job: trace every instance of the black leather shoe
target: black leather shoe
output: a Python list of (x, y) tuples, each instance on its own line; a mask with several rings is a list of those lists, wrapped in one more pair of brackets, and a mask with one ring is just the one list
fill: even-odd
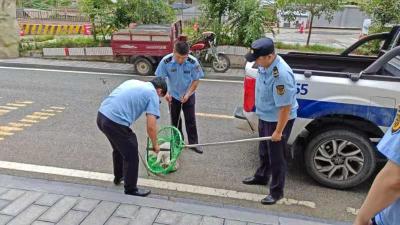
[(123, 177), (119, 178), (116, 178), (115, 176), (113, 183), (116, 185), (120, 185), (124, 180), (124, 178)]
[(150, 194), (151, 192), (152, 191), (145, 189), (141, 189), (139, 188), (133, 191), (126, 191), (125, 189), (125, 194), (127, 195), (131, 195), (135, 196), (144, 197)]
[(199, 154), (203, 154), (203, 151), (201, 147), (194, 147), (190, 149), (194, 150), (193, 151)]
[(277, 204), (275, 203), (284, 197), (282, 196), (278, 198), (275, 198), (270, 195), (266, 196), (263, 200), (262, 198), (261, 202), (264, 206), (265, 205), (270, 205)]
[(249, 177), (245, 178), (242, 182), (244, 183), (242, 184), (251, 185), (267, 185), (268, 183), (268, 181), (266, 180), (262, 180), (258, 178), (253, 176), (254, 177)]

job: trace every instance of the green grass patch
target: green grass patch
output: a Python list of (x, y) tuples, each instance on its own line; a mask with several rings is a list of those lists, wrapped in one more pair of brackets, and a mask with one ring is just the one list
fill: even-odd
[(308, 46), (299, 44), (300, 43), (295, 44), (291, 44), (279, 42), (277, 42), (276, 41), (275, 46), (277, 49), (290, 50), (295, 50), (301, 52), (312, 52), (331, 53), (340, 53), (344, 51), (344, 49), (342, 48), (336, 48), (323, 45), (319, 44), (313, 44)]
[(44, 48), (73, 48), (88, 47), (109, 46), (109, 43), (102, 43), (98, 40), (96, 41), (91, 37), (59, 37), (57, 38), (43, 37), (40, 39), (28, 39), (32, 41), (27, 41), (25, 40), (20, 42), (19, 49), (21, 53), (34, 50), (41, 50)]

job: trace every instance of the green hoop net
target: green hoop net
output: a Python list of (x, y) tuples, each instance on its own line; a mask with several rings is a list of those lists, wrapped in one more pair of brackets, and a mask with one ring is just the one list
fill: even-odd
[[(183, 149), (184, 143), (180, 131), (176, 128), (172, 126), (166, 126), (161, 128), (158, 132), (158, 143), (160, 146), (162, 151), (168, 152), (170, 160), (168, 164), (166, 165), (160, 162), (157, 162), (157, 155), (151, 153), (153, 147), (150, 139), (147, 137), (147, 148), (146, 155), (147, 167), (149, 171), (155, 174), (168, 174), (176, 170), (177, 161)], [(167, 146), (166, 148), (162, 146)]]

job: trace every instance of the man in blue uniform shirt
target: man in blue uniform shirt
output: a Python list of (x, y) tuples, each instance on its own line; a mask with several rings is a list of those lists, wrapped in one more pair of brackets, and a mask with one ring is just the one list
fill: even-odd
[(285, 153), (287, 145), (287, 141), (291, 132), (294, 121), (297, 115), (298, 104), (296, 98), (296, 82), (292, 70), (281, 57), (275, 54), (274, 45), (273, 41), (269, 38), (261, 38), (252, 43), (251, 52), (245, 56), (247, 61), (256, 63), (259, 67), (256, 83), (256, 113), (259, 118), (259, 137), (272, 136), (272, 142), (264, 141), (259, 143), (260, 166), (254, 175), (243, 180), (244, 184), (252, 185), (256, 184), (263, 185), (267, 185), (271, 179), (269, 195), (260, 202), (263, 204), (270, 205), (275, 203), (283, 197), (284, 193), (285, 178), (287, 169), (286, 166)]
[(147, 119), (147, 133), (152, 142), (155, 152), (159, 152), (159, 146), (157, 142), (157, 120), (160, 116), (160, 97), (164, 97), (167, 92), (167, 85), (165, 80), (161, 78), (156, 78), (149, 82), (145, 82), (137, 80), (130, 80), (126, 81), (116, 88), (102, 103), (99, 109), (97, 120), (97, 124), (99, 128), (105, 135), (111, 144), (113, 151), (114, 184), (119, 185), (124, 178), (124, 182), (125, 194), (139, 196), (146, 196), (150, 194), (150, 190), (140, 189), (137, 187), (138, 173), (138, 144), (136, 134), (129, 128), (145, 111)]
[[(180, 116), (182, 109), (184, 114), (186, 128), (189, 144), (198, 144), (198, 137), (195, 113), (195, 92), (199, 84), (199, 79), (205, 76), (197, 59), (189, 54), (189, 46), (186, 42), (180, 41), (174, 45), (174, 52), (164, 57), (161, 61), (155, 73), (157, 77), (163, 77), (167, 78), (168, 87), (169, 91), (166, 96), (166, 100), (170, 103), (171, 124), (179, 129), (183, 138), (182, 127), (182, 122)], [(201, 154), (202, 152), (201, 148), (191, 148), (196, 152)]]
[(380, 142), (377, 147), (380, 152), (387, 157), (388, 161), (383, 169), (379, 173), (375, 179), (365, 201), (360, 209), (356, 219), (354, 225), (400, 225), (400, 105), (397, 113), (396, 118), (392, 126), (386, 133)]

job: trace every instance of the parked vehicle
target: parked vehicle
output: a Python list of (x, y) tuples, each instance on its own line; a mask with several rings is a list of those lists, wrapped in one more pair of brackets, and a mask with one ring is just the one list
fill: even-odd
[(136, 72), (142, 75), (153, 75), (156, 67), (160, 61), (165, 55), (170, 54), (173, 50), (174, 45), (177, 40), (180, 40), (185, 38), (182, 34), (182, 21), (178, 21), (170, 25), (139, 25), (132, 29), (124, 29), (113, 33), (111, 43), (114, 56), (123, 58), (130, 63), (134, 64)]
[(215, 33), (211, 32), (202, 32), (202, 38), (193, 44), (190, 48), (192, 55), (196, 57), (201, 63), (207, 62), (211, 62), (212, 69), (216, 72), (220, 72), (222, 73), (227, 71), (230, 67), (230, 60), (226, 55), (222, 53), (217, 51), (216, 38)]
[[(297, 161), (304, 162), (307, 173), (319, 183), (332, 188), (343, 189), (357, 186), (369, 178), (375, 170), (377, 160), (383, 158), (376, 150), (376, 144), (391, 125), (396, 114), (396, 107), (400, 102), (400, 26), (395, 26), (390, 33), (371, 35), (361, 40), (339, 55), (302, 53), (279, 54), (293, 69), (297, 83), (297, 94), (299, 106), (298, 113), (289, 141), (291, 145), (289, 154)], [(255, 63), (247, 63), (245, 70), (246, 75), (244, 81), (244, 98), (242, 106), (236, 108), (234, 115), (237, 127), (241, 129), (257, 131), (258, 118), (255, 114), (255, 84), (258, 73)], [(372, 40), (380, 40), (384, 42), (378, 56), (355, 56), (350, 54), (363, 44)]]

